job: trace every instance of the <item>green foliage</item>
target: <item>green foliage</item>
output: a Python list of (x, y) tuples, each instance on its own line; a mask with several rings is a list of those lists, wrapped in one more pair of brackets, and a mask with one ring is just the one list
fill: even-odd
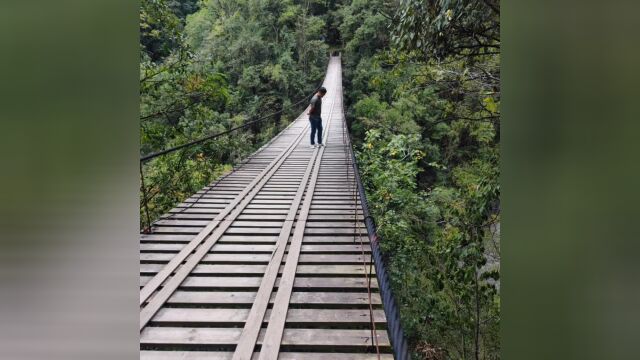
[(182, 20), (184, 20), (188, 15), (193, 13), (198, 10), (198, 4), (199, 0), (167, 0), (167, 4), (172, 11), (176, 16)]
[(495, 0), (476, 1), (472, 0), (438, 0), (434, 1), (408, 0), (402, 0), (400, 9), (396, 15), (394, 44), (405, 50), (417, 50), (427, 58), (431, 57), (444, 58), (451, 56), (462, 56), (466, 57), (499, 52), (500, 25), (499, 20), (499, 2)]
[(143, 0), (141, 3), (140, 16), (140, 45), (146, 56), (155, 62), (159, 61), (168, 56), (171, 52), (180, 43), (180, 20), (173, 12), (164, 0)]
[(416, 359), (499, 359), (499, 220), (499, 131), (500, 109), (499, 54), (498, 17), (488, 2), (453, 1), (402, 1), (399, 7), (391, 9), (381, 1), (354, 0), (341, 8), (341, 34), (345, 44), (347, 99), (352, 132), (360, 149), (358, 158), (371, 208), (382, 236), (381, 246), (386, 257), (394, 292), (400, 304), (401, 318)]
[[(307, 2), (301, 5), (291, 0), (241, 1), (220, 0), (212, 1), (143, 0), (141, 11), (141, 65), (140, 70), (141, 154), (151, 153), (207, 135), (222, 132), (250, 120), (280, 111), (310, 94), (323, 75), (327, 59), (327, 47), (322, 40), (326, 30), (322, 2)], [(306, 102), (275, 116), (270, 120), (212, 141), (155, 159), (144, 166), (146, 192), (153, 220), (217, 177), (224, 171), (270, 139), (306, 106)]]

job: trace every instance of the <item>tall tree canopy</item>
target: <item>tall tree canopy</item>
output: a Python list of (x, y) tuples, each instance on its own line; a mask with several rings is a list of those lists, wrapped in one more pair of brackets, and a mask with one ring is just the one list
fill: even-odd
[(499, 4), (495, 1), (436, 0), (432, 1), (403, 0), (399, 2), (352, 0), (340, 9), (340, 33), (343, 40), (347, 66), (346, 93), (352, 130), (359, 144), (359, 159), (368, 197), (383, 239), (381, 243), (389, 264), (394, 291), (400, 303), (402, 321), (417, 359), (491, 359), (499, 357), (499, 231), (500, 213), (499, 190), (499, 139), (500, 103)]

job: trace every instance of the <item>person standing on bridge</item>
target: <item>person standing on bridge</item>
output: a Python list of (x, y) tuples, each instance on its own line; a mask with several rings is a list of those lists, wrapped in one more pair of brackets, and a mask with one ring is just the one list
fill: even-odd
[[(308, 114), (311, 127), (310, 147), (312, 148), (324, 146), (322, 143), (322, 120), (321, 116), (322, 100), (327, 91), (325, 87), (320, 87), (314, 96), (312, 97)], [(314, 138), (317, 132), (317, 146), (315, 143)]]

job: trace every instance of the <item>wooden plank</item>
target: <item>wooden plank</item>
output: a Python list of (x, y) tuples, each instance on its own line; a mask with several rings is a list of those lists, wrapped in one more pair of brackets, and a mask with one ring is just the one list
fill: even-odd
[(141, 252), (169, 252), (176, 253), (182, 249), (186, 245), (183, 243), (179, 244), (175, 244), (171, 243), (170, 244), (164, 243), (156, 244), (158, 243), (152, 244), (144, 243), (139, 246)]
[(369, 246), (362, 246), (359, 244), (355, 245), (347, 244), (333, 245), (335, 244), (319, 245), (313, 244), (315, 245), (302, 245), (301, 251), (304, 253), (354, 253), (361, 254), (362, 251), (369, 252), (372, 250)]
[[(362, 255), (351, 254), (347, 255), (333, 254), (301, 254), (299, 261), (302, 264), (314, 264), (318, 263), (333, 264), (363, 264), (363, 259)], [(203, 263), (268, 263), (271, 257), (267, 254), (208, 254), (203, 259)], [(171, 261), (175, 254), (157, 253), (142, 253), (139, 260), (144, 263), (153, 262), (158, 263)], [(370, 260), (370, 256), (366, 255), (364, 259), (367, 264)]]
[[(311, 245), (303, 245), (301, 251), (305, 253), (361, 253), (363, 249), (359, 244), (343, 244), (339, 245), (333, 244), (315, 244)], [(274, 245), (237, 245), (222, 243), (218, 242), (211, 250), (213, 252), (255, 252), (253, 253), (266, 252), (271, 253), (274, 249)], [(144, 243), (140, 245), (140, 250), (146, 252), (179, 252), (184, 246), (184, 244), (164, 243)], [(364, 246), (364, 252), (370, 252), (371, 250), (369, 246)], [(248, 236), (244, 237), (247, 241), (253, 241), (252, 237)]]
[[(328, 306), (339, 306), (362, 305), (368, 304), (368, 298), (366, 293), (334, 292), (296, 292), (294, 291), (291, 296), (290, 300), (290, 304), (295, 305), (308, 305), (310, 304)], [(380, 295), (377, 293), (372, 293), (372, 304), (381, 305)]]
[(236, 219), (232, 224), (231, 228), (240, 227), (248, 227), (271, 228), (281, 228), (283, 225), (283, 221), (267, 221), (266, 219), (262, 219), (259, 221), (245, 221)]
[(353, 215), (355, 210), (351, 209), (316, 209), (312, 208), (310, 211), (310, 215), (339, 215), (337, 214), (344, 215)]
[(231, 202), (235, 197), (228, 199), (205, 198), (204, 197), (202, 198), (197, 197), (193, 198), (189, 198), (184, 201), (187, 205), (190, 204), (198, 203), (207, 204), (227, 204)]
[(214, 327), (217, 326), (237, 325), (244, 324), (249, 313), (249, 309), (202, 309), (194, 308), (190, 309), (174, 308), (164, 308), (159, 310), (151, 320), (151, 326), (158, 325), (161, 323), (174, 323), (175, 326), (179, 323), (201, 324), (205, 323)]
[(277, 235), (280, 233), (280, 229), (276, 228), (258, 228), (240, 227), (237, 227), (233, 228), (228, 228), (225, 234), (268, 234)]
[(305, 235), (341, 235), (360, 234), (363, 236), (367, 236), (366, 228), (361, 228), (355, 229), (352, 227), (350, 228), (309, 228), (305, 229)]
[(154, 225), (157, 226), (192, 226), (203, 227), (207, 225), (211, 221), (203, 220), (194, 220), (174, 219), (163, 219), (155, 222)]
[(235, 345), (240, 335), (241, 329), (235, 328), (184, 328), (162, 327), (146, 327), (141, 331), (140, 338), (141, 345), (150, 344), (190, 344), (213, 345)]
[(270, 254), (275, 250), (275, 245), (249, 245), (243, 244), (239, 245), (233, 244), (225, 244), (217, 243), (211, 250), (212, 252), (216, 252), (220, 253), (225, 252), (234, 252), (257, 253), (266, 253)]
[(251, 204), (246, 207), (249, 209), (287, 209), (287, 211), (290, 207), (290, 205), (274, 204)]
[[(350, 244), (359, 243), (357, 236), (355, 240), (353, 235), (350, 236), (346, 235), (341, 236), (311, 235), (304, 235), (303, 243), (309, 244), (314, 243), (320, 244), (327, 243), (348, 243)], [(364, 237), (362, 241), (368, 242), (368, 237)]]
[[(240, 328), (199, 328), (177, 327), (147, 327), (141, 332), (140, 341), (143, 345), (163, 344), (186, 345), (236, 345), (241, 332)], [(303, 346), (312, 346), (353, 347), (366, 349), (372, 345), (371, 331), (364, 329), (338, 330), (334, 329), (284, 329), (282, 340), (282, 345)], [(384, 348), (390, 346), (388, 338), (385, 332), (380, 331), (377, 335), (380, 346)], [(265, 331), (263, 328), (259, 333), (258, 344), (262, 344)]]
[[(214, 192), (209, 192), (205, 194), (196, 194), (188, 199), (200, 199), (198, 198), (207, 199), (232, 199), (236, 197), (234, 195), (226, 194), (218, 194)], [(238, 187), (238, 190), (241, 191), (241, 187)]]
[(314, 197), (314, 201), (313, 199), (312, 205), (347, 205), (351, 208), (353, 208), (356, 206), (356, 202), (354, 199), (344, 200), (328, 199), (330, 200), (320, 200)]
[(204, 229), (199, 227), (152, 227), (152, 232), (155, 234), (190, 234), (194, 237), (200, 233)]
[(142, 234), (139, 238), (143, 241), (150, 241), (183, 242), (187, 242), (194, 238), (190, 235), (178, 235), (156, 234)]
[[(201, 262), (204, 263), (212, 263), (210, 264), (218, 263), (222, 264), (229, 263), (268, 263), (271, 257), (271, 254), (243, 254), (209, 254), (204, 257)], [(142, 254), (147, 255), (145, 258), (156, 261), (160, 260), (164, 257), (166, 260), (166, 254)], [(354, 259), (354, 261), (358, 259)]]
[[(176, 325), (183, 323), (205, 325), (209, 325), (213, 327), (229, 325), (243, 325), (247, 319), (250, 310), (241, 308), (227, 309), (178, 308), (165, 308), (158, 311), (151, 321), (155, 325), (160, 325), (160, 323), (169, 323)], [(286, 320), (287, 324), (316, 326), (321, 325), (325, 326), (366, 325), (371, 323), (370, 315), (368, 309), (289, 309), (287, 313)], [(386, 320), (383, 310), (373, 310), (373, 320), (377, 324), (384, 324)], [(263, 321), (265, 323), (269, 322), (271, 309), (267, 311)]]
[(219, 209), (222, 213), (223, 209), (225, 209), (231, 205), (229, 204), (214, 204), (202, 203), (198, 202), (200, 203), (180, 203), (175, 207), (179, 209), (184, 208), (197, 209), (195, 208), (206, 209)]
[[(166, 303), (176, 305), (210, 304), (217, 305), (225, 305), (252, 304), (255, 298), (256, 292), (246, 291), (239, 292), (223, 291), (193, 291), (177, 290), (168, 300)], [(344, 307), (359, 305), (363, 306), (368, 304), (368, 298), (367, 293), (341, 292), (293, 292), (290, 299), (290, 304), (295, 305), (311, 305), (337, 307), (337, 306)], [(382, 305), (379, 293), (372, 293), (372, 304), (378, 306)], [(270, 296), (270, 305), (275, 301), (275, 293)]]
[[(309, 277), (306, 278), (302, 277), (295, 277), (293, 288), (299, 290), (318, 289), (316, 290), (339, 291), (346, 289), (367, 288), (367, 281), (364, 277), (356, 278), (351, 278)], [(371, 279), (371, 288), (377, 288), (377, 283), (376, 279)], [(280, 283), (276, 283), (277, 287)]]
[(249, 242), (254, 243), (264, 243), (268, 242), (271, 243), (275, 243), (278, 237), (273, 235), (224, 235), (220, 238), (219, 243), (245, 243)]
[(237, 219), (240, 220), (283, 220), (287, 217), (286, 216), (285, 214), (259, 214), (261, 215), (255, 214), (256, 215), (248, 214), (240, 214)]
[[(346, 214), (315, 214), (309, 215), (308, 220), (316, 222), (323, 221), (352, 221), (356, 219), (356, 217), (353, 213), (348, 215)], [(358, 220), (363, 220), (364, 216), (360, 214), (357, 217)]]
[[(215, 351), (160, 351), (144, 350), (140, 352), (140, 359), (145, 360), (232, 360), (233, 352)], [(291, 352), (281, 352), (278, 359), (281, 360), (369, 360), (378, 360), (377, 354), (352, 353), (337, 353), (333, 352), (329, 353)], [(393, 360), (393, 355), (389, 354), (380, 354), (380, 360)], [(253, 353), (252, 360), (257, 360), (259, 353)]]
[[(260, 276), (265, 273), (266, 265), (262, 265), (256, 264), (252, 265), (240, 264), (217, 264), (213, 265), (205, 264), (200, 264), (193, 269), (192, 274), (203, 275), (230, 275), (232, 274), (254, 276)], [(325, 276), (329, 275), (352, 276), (358, 276), (369, 272), (369, 267), (361, 265), (298, 265), (296, 272), (297, 275)], [(161, 264), (152, 264), (144, 263), (140, 265), (140, 273), (144, 275), (153, 275), (165, 267)], [(281, 266), (278, 273), (282, 273), (283, 267)], [(375, 274), (375, 269), (372, 267), (372, 273)]]
[(193, 214), (209, 214), (216, 215), (220, 213), (219, 209), (215, 209), (197, 208), (192, 207), (190, 208), (175, 208), (169, 211), (170, 214), (178, 213)]
[(290, 194), (284, 195), (280, 195), (274, 194), (270, 192), (265, 191), (255, 197), (255, 199), (270, 200), (288, 200), (290, 203), (293, 199), (295, 195), (295, 192)]
[(261, 214), (259, 215), (266, 214), (283, 214), (287, 215), (288, 209), (243, 209), (245, 210), (241, 213), (244, 214)]
[(353, 208), (354, 206), (353, 205), (343, 204), (313, 204), (312, 207), (313, 210), (348, 210), (352, 213), (354, 212)]
[(191, 213), (183, 212), (181, 213), (174, 213), (166, 214), (161, 217), (163, 219), (176, 219), (178, 220), (183, 219), (190, 220), (188, 219), (195, 220), (205, 220), (212, 221), (215, 216), (216, 215), (203, 213), (204, 214), (196, 213)]
[[(270, 195), (275, 196), (273, 195), (286, 196), (295, 196), (295, 191), (265, 191), (267, 190), (263, 191), (262, 190), (261, 194), (266, 195)], [(292, 185), (297, 187), (299, 185)], [(291, 185), (288, 186), (291, 187)]]
[(366, 228), (364, 222), (351, 220), (352, 221), (325, 221), (319, 222), (315, 221), (306, 223), (308, 228), (359, 228), (361, 229)]
[(251, 204), (274, 204), (291, 206), (291, 199), (282, 199), (278, 200), (272, 199), (255, 199), (253, 200), (252, 200)]

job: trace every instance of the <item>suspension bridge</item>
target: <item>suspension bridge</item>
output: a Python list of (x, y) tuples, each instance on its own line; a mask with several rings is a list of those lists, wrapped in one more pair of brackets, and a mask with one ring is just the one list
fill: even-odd
[(234, 170), (176, 206), (140, 235), (140, 339), (141, 359), (324, 360), (408, 359), (407, 348), (380, 252), (374, 223), (369, 214), (343, 112), (341, 60), (339, 56), (331, 56), (323, 85), (328, 91), (323, 100), (324, 147), (309, 148), (309, 122), (305, 111), (286, 128)]

